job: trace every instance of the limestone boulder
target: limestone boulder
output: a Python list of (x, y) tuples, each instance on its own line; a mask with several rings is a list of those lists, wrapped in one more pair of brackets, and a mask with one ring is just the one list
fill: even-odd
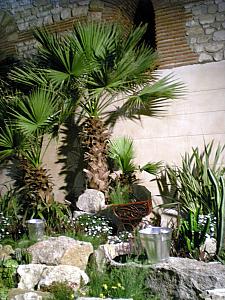
[(0, 243), (0, 260), (4, 260), (13, 258), (10, 256), (13, 254), (14, 254), (15, 251), (13, 249), (11, 245), (1, 245)]
[(29, 264), (25, 265), (19, 265), (17, 272), (18, 273), (20, 277), (20, 281), (18, 285), (18, 288), (21, 289), (33, 290), (38, 284), (43, 272), (44, 268), (46, 267), (45, 265), (37, 264)]
[(94, 251), (92, 244), (88, 242), (79, 241), (72, 238), (67, 237), (63, 236), (57, 237), (50, 237), (49, 239), (38, 242), (30, 247), (28, 248), (28, 252), (32, 254), (32, 259), (31, 263), (35, 264), (58, 265), (66, 265), (75, 266), (81, 269), (81, 270), (85, 270), (87, 265), (90, 254)]
[(176, 258), (174, 257), (165, 262), (163, 262), (150, 266), (150, 270), (148, 278), (148, 285), (151, 290), (155, 293), (159, 295), (161, 300), (173, 299), (186, 300), (192, 300), (203, 299), (199, 297), (204, 291), (209, 290), (220, 289), (225, 288), (225, 266), (219, 263), (207, 263), (199, 261), (193, 259), (183, 258)]
[(20, 277), (20, 281), (17, 288), (32, 290), (36, 288), (39, 289), (42, 287), (46, 287), (56, 282), (64, 282), (68, 283), (70, 287), (72, 287), (75, 292), (80, 286), (81, 282), (85, 284), (89, 283), (89, 279), (86, 273), (78, 268), (79, 267), (65, 265), (53, 266), (49, 266), (38, 264), (29, 264), (25, 265), (20, 265), (17, 271)]
[(105, 208), (106, 207), (104, 194), (100, 191), (93, 189), (86, 189), (84, 193), (80, 195), (77, 202), (76, 201), (76, 206), (82, 211), (90, 213), (95, 213)]
[(122, 242), (120, 243), (114, 244), (110, 244), (100, 245), (94, 252), (93, 258), (95, 260), (98, 271), (102, 271), (107, 263), (111, 262), (114, 258), (119, 256), (121, 255), (130, 254), (132, 250), (132, 247), (130, 243), (126, 242)]
[(16, 288), (11, 290), (10, 290), (8, 294), (8, 300), (32, 300), (48, 300), (52, 299), (53, 297), (51, 298), (51, 294), (47, 292), (37, 291), (28, 290), (24, 290)]

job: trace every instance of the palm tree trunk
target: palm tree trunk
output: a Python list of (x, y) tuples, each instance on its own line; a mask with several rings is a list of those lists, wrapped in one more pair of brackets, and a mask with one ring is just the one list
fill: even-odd
[(83, 170), (86, 174), (87, 183), (87, 187), (99, 190), (107, 194), (108, 189), (109, 185), (109, 171), (107, 159), (108, 145), (108, 141), (110, 136), (109, 131), (103, 120), (99, 118), (95, 117), (91, 117), (82, 122), (82, 132), (80, 132), (81, 144), (85, 152), (84, 155), (84, 159), (86, 162), (86, 169)]

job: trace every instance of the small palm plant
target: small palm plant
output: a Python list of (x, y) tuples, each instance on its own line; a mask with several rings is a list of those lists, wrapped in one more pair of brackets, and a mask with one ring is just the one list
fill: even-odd
[(135, 154), (133, 140), (128, 137), (120, 137), (110, 141), (109, 146), (109, 156), (113, 161), (117, 170), (120, 172), (116, 179), (116, 183), (120, 185), (125, 187), (129, 187), (130, 192), (132, 195), (132, 185), (139, 182), (138, 181), (136, 174), (137, 171), (145, 171), (152, 175), (156, 175), (159, 171), (162, 165), (162, 162), (148, 162), (143, 167), (139, 166), (134, 163)]
[(158, 74), (155, 70), (157, 66), (157, 57), (155, 52), (143, 43), (140, 47), (140, 41), (146, 31), (146, 27), (138, 27), (125, 34), (119, 26), (114, 24), (94, 23), (83, 24), (77, 23), (69, 36), (61, 37), (50, 34), (45, 30), (36, 30), (35, 37), (40, 42), (39, 55), (40, 65), (35, 68), (28, 67), (23, 69), (15, 69), (11, 75), (12, 79), (31, 86), (49, 84), (64, 91), (73, 101), (74, 108), (77, 114), (77, 121), (81, 127), (80, 136), (85, 153), (86, 168), (85, 170), (89, 187), (103, 191), (107, 191), (109, 182), (109, 172), (107, 159), (108, 147), (108, 140), (110, 136), (109, 128), (115, 124), (119, 118), (140, 119), (141, 115), (155, 117), (162, 113), (169, 100), (179, 97), (183, 92), (182, 83), (174, 82), (169, 75), (160, 79)]
[(40, 89), (27, 96), (20, 94), (11, 98), (3, 97), (0, 101), (1, 111), (0, 118), (2, 125), (0, 133), (0, 161), (3, 162), (7, 160), (11, 160), (10, 169), (10, 173), (15, 181), (15, 185), (22, 195), (23, 201), (27, 204), (27, 208), (31, 208), (35, 211), (39, 203), (43, 202), (48, 203), (54, 199), (52, 194), (53, 184), (47, 170), (42, 163), (44, 139), (44, 135), (52, 135), (60, 122), (62, 115), (59, 97), (50, 91), (44, 89)]

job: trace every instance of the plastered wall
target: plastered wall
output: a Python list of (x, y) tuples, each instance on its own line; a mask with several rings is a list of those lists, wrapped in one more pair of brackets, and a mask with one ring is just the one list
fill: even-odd
[[(201, 65), (199, 64), (162, 70), (160, 74), (165, 75), (172, 72), (174, 76), (186, 84), (187, 92), (183, 98), (175, 101), (171, 104), (165, 117), (156, 119), (150, 118), (143, 118), (142, 124), (136, 123), (129, 121), (118, 123), (114, 130), (114, 135), (117, 136), (127, 135), (133, 138), (136, 146), (136, 160), (138, 164), (142, 165), (149, 161), (163, 161), (169, 164), (181, 164), (181, 155), (184, 155), (185, 151), (190, 151), (192, 147), (198, 146), (203, 149), (204, 144), (214, 139), (216, 142), (225, 143), (225, 61), (221, 62), (214, 62)], [(158, 191), (154, 182), (150, 182), (152, 177), (143, 172), (140, 176), (144, 185), (149, 187), (153, 195), (157, 195)]]

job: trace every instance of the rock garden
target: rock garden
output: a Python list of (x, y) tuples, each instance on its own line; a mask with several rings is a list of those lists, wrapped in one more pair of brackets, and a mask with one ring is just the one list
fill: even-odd
[[(147, 28), (139, 27), (125, 33), (118, 25), (95, 23), (86, 24), (78, 23), (68, 35), (57, 36), (44, 29), (33, 32), (39, 46), (37, 54), (28, 61), (17, 61), (6, 71), (0, 73), (0, 157), (1, 167), (12, 180), (1, 184), (0, 203), (0, 300), (73, 300), (122, 299), (126, 300), (209, 299), (225, 299), (225, 200), (223, 155), (225, 147), (212, 141), (204, 144), (203, 150), (196, 147), (181, 157), (181, 166), (173, 166), (161, 161), (154, 161), (153, 157), (143, 165), (138, 165), (135, 160), (135, 149), (133, 140), (128, 137), (113, 137), (112, 132), (114, 124), (121, 118), (139, 121), (141, 117), (154, 117), (159, 115), (167, 104), (185, 93), (184, 85), (168, 76), (161, 78), (157, 72), (158, 61), (156, 53), (141, 41)], [(65, 197), (65, 202), (59, 202), (53, 191), (54, 183), (45, 156), (46, 150), (55, 138), (61, 139), (63, 134), (64, 151), (69, 137), (74, 137), (78, 146), (77, 160), (82, 168), (83, 187), (77, 198)], [(148, 173), (158, 186), (162, 204), (155, 204), (151, 192), (141, 185), (140, 173)], [(67, 178), (72, 173), (67, 165)]]

